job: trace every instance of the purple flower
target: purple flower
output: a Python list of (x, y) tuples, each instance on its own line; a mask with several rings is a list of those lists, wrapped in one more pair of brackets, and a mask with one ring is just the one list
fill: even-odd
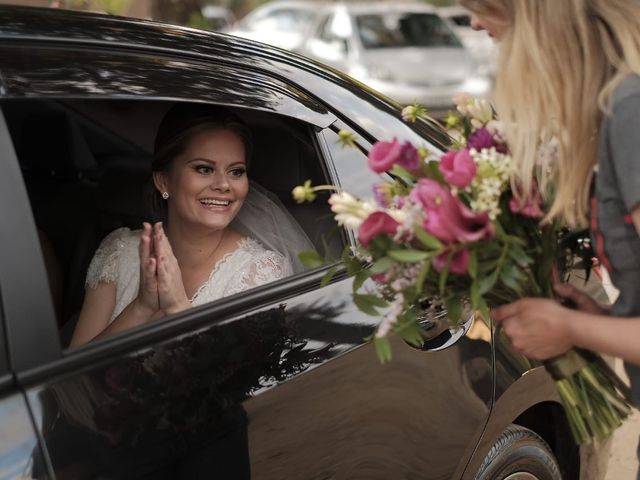
[(395, 163), (410, 171), (417, 170), (420, 165), (420, 157), (416, 148), (408, 141), (401, 143), (395, 139), (390, 142), (382, 141), (376, 142), (370, 152), (368, 158), (369, 167), (376, 173), (382, 173), (391, 169)]
[(475, 176), (477, 171), (476, 165), (474, 160), (467, 149), (456, 151), (450, 151), (443, 155), (439, 164), (439, 169), (446, 181), (450, 184), (460, 188), (465, 188), (471, 183)]
[(467, 142), (467, 146), (470, 150), (472, 148), (480, 152), (483, 148), (489, 149), (494, 147), (498, 153), (507, 154), (507, 148), (505, 143), (501, 141), (493, 134), (490, 131), (483, 127), (478, 129), (471, 134)]

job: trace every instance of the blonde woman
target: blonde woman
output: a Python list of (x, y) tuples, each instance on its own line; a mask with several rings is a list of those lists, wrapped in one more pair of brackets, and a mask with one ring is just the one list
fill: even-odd
[[(555, 194), (548, 216), (573, 227), (589, 225), (598, 256), (609, 272), (620, 295), (609, 313), (614, 317), (639, 317), (640, 312), (640, 0), (460, 0), (473, 14), (472, 27), (484, 29), (501, 44), (494, 99), (497, 113), (508, 127), (507, 135), (517, 167), (517, 176), (527, 192), (531, 191), (532, 179), (536, 178), (543, 191), (553, 190)], [(570, 310), (551, 300), (527, 299), (497, 309), (493, 312), (496, 320), (501, 321), (516, 347), (531, 357), (546, 358), (562, 353), (574, 344), (622, 355), (638, 363), (640, 340), (637, 319), (624, 320), (611, 317), (571, 287), (563, 286), (557, 292), (576, 301), (581, 311)], [(537, 154), (540, 140), (552, 136), (560, 140), (556, 156), (541, 159)], [(640, 401), (640, 368), (628, 365), (636, 402)]]

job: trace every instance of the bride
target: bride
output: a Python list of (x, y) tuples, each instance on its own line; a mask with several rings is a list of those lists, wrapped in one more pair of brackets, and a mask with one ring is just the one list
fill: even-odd
[(169, 110), (159, 126), (154, 147), (152, 209), (161, 222), (143, 224), (142, 230), (118, 229), (108, 235), (95, 253), (87, 273), (85, 298), (71, 342), (71, 347), (82, 345), (96, 338), (120, 332), (246, 289), (285, 277), (302, 269), (296, 257), (299, 251), (314, 249), (305, 234), (276, 198), (256, 184), (250, 183), (247, 176), (247, 162), (251, 155), (251, 137), (248, 128), (238, 116), (223, 107), (192, 104), (178, 104)]

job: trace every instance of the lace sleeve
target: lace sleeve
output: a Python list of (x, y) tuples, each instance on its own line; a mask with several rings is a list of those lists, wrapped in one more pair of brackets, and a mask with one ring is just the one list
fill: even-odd
[(123, 227), (116, 230), (107, 235), (102, 241), (95, 253), (89, 265), (85, 282), (85, 287), (96, 288), (99, 283), (115, 283), (117, 279), (117, 261), (120, 254), (124, 247), (124, 240), (130, 231), (128, 228)]

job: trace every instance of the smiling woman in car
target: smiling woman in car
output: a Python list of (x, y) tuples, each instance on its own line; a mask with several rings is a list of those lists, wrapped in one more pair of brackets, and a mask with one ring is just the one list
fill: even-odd
[[(175, 106), (166, 114), (159, 127), (154, 146), (152, 208), (159, 221), (153, 224), (144, 222), (142, 230), (117, 229), (105, 238), (96, 252), (87, 272), (85, 299), (71, 343), (75, 347), (101, 336), (116, 333), (252, 287), (293, 274), (292, 262), (282, 253), (268, 249), (250, 235), (244, 235), (230, 225), (242, 209), (249, 194), (261, 197), (253, 202), (277, 211), (280, 207), (250, 184), (247, 175), (247, 165), (251, 150), (251, 134), (242, 120), (232, 112), (222, 107), (183, 104)], [(246, 214), (255, 220), (246, 219), (242, 224), (259, 232), (267, 226), (255, 224), (261, 215), (248, 206)]]

